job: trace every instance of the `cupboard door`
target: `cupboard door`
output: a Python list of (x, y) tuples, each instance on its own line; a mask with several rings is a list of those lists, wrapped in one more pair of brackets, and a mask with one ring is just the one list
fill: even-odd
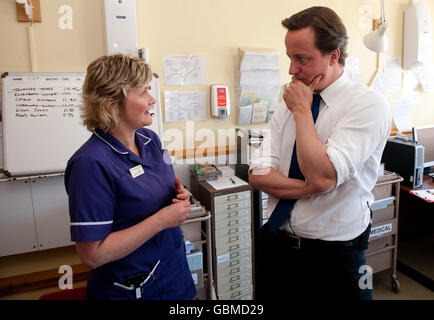
[(34, 251), (38, 250), (36, 233), (31, 194), (29, 180), (17, 180), (13, 181), (0, 181), (0, 256), (4, 256)]
[(68, 206), (68, 200), (64, 184), (64, 175), (32, 179), (30, 180), (33, 202), (35, 220), (39, 249), (41, 250), (71, 245), (70, 236), (70, 222)]

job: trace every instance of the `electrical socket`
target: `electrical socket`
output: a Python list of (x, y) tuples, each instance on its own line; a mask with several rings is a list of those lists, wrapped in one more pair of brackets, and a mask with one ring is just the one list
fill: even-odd
[[(33, 7), (33, 22), (42, 22), (41, 15), (41, 11), (40, 0), (31, 0)], [(32, 22), (32, 20), (28, 19), (28, 18), (25, 13), (24, 5), (16, 3), (17, 19), (18, 22)], [(28, 3), (30, 4), (29, 0)]]

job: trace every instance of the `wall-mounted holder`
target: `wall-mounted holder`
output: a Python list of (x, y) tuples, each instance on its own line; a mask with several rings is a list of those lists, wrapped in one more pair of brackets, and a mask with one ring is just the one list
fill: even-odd
[(18, 2), (16, 3), (17, 19), (18, 22), (42, 22), (40, 0), (26, 0), (29, 7), (31, 7), (32, 13), (29, 18), (28, 14), (26, 14), (25, 5), (24, 3), (20, 3)]

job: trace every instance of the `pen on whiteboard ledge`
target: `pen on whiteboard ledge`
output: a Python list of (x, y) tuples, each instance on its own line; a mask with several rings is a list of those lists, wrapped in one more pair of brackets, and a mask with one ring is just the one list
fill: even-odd
[(237, 183), (231, 178), (229, 178), (232, 183), (235, 184)]

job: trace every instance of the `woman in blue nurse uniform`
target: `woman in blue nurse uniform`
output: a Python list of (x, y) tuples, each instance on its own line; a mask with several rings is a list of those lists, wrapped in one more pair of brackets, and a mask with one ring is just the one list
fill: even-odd
[(182, 233), (180, 226), (190, 213), (189, 195), (175, 176), (170, 162), (165, 160), (160, 140), (154, 132), (143, 127), (153, 123), (149, 108), (156, 102), (149, 92), (149, 85), (153, 75), (149, 67), (143, 60), (122, 55), (100, 57), (89, 65), (83, 88), (82, 116), (87, 127), (93, 133), (87, 142), (77, 150), (68, 162), (65, 177), (65, 184), (69, 199), (72, 241), (75, 241), (78, 254), (83, 263), (91, 268), (87, 286), (87, 299), (193, 299), (196, 292), (186, 258)]

